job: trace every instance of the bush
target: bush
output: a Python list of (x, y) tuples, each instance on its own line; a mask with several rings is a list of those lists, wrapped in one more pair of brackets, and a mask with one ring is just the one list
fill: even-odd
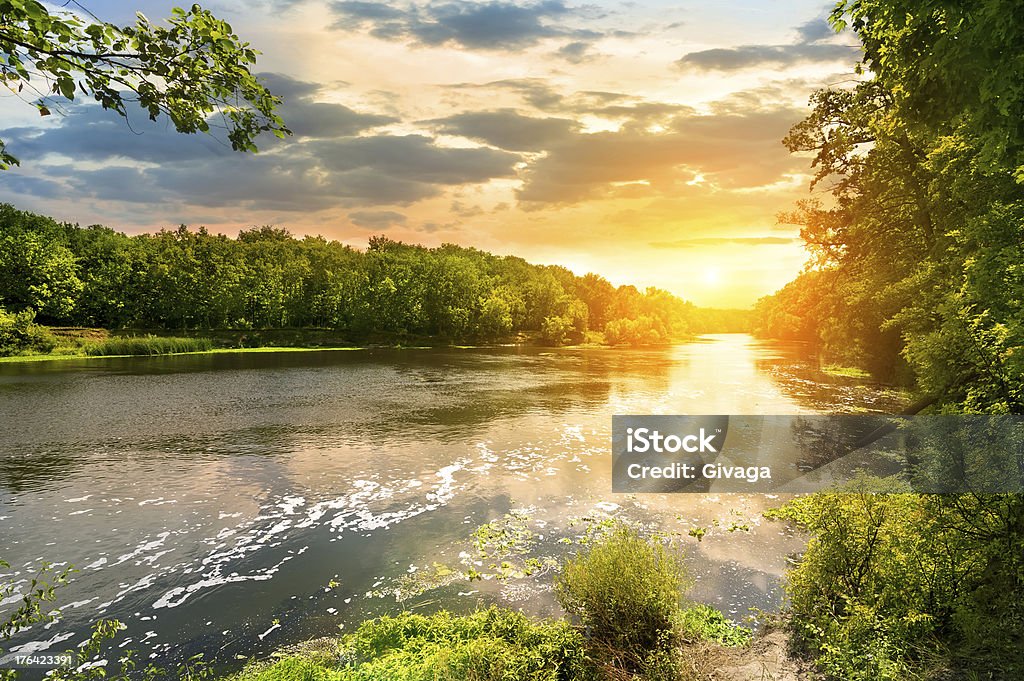
[(30, 353), (49, 353), (56, 345), (56, 338), (44, 327), (34, 323), (34, 312), (27, 310), (16, 313), (9, 313), (0, 307), (0, 356), (9, 356)]
[(969, 669), (990, 678), (1021, 678), (1024, 667), (1024, 567), (1020, 549), (1024, 531), (1024, 505), (1018, 495), (964, 495), (876, 494), (864, 493), (818, 494), (796, 499), (770, 516), (791, 519), (811, 534), (806, 553), (789, 573), (787, 586), (797, 642), (830, 678), (895, 680), (929, 675), (932, 668)]
[(642, 651), (666, 651), (675, 647), (678, 640), (676, 624), (680, 614), (680, 603), (684, 588), (689, 586), (681, 560), (662, 544), (649, 542), (628, 526), (620, 525), (589, 548), (568, 561), (556, 583), (556, 596), (565, 610), (579, 619), (588, 637), (615, 656)]
[(177, 353), (207, 351), (213, 348), (212, 340), (205, 338), (191, 338), (146, 336), (138, 337), (112, 338), (86, 348), (86, 354), (93, 356), (130, 355), (153, 355)]
[(712, 607), (705, 604), (698, 604), (687, 608), (680, 615), (680, 626), (682, 631), (687, 637), (714, 642), (727, 647), (737, 647), (747, 645), (751, 640), (754, 634), (749, 629), (735, 625), (728, 620), (721, 612)]

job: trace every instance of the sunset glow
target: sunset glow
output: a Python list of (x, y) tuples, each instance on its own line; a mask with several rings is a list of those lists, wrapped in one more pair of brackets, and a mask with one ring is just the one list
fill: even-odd
[[(619, 3), (393, 2), (240, 2), (225, 0), (208, 4), (263, 54), (257, 67), (284, 102), (281, 113), (295, 134), (285, 141), (266, 139), (258, 156), (240, 156), (209, 136), (178, 137), (164, 121), (154, 124), (130, 108), (132, 135), (115, 116), (80, 100), (64, 107), (63, 114), (43, 118), (15, 96), (0, 97), (1, 137), (24, 162), (0, 183), (0, 200), (81, 224), (100, 223), (134, 233), (188, 224), (230, 234), (253, 225), (270, 224), (363, 246), (372, 234), (432, 246), (448, 242), (601, 274), (613, 283), (660, 287), (705, 306), (747, 306), (791, 280), (807, 259), (794, 226), (777, 223), (776, 215), (808, 195), (809, 160), (789, 154), (779, 141), (807, 113), (807, 98), (817, 87), (850, 77), (859, 53), (852, 36), (831, 34), (820, 2), (793, 2), (785, 12), (769, 12), (756, 2), (706, 3), (689, 7), (662, 2)], [(134, 20), (120, 2), (87, 2), (97, 16), (122, 24)], [(174, 3), (145, 1), (139, 7), (151, 18), (166, 16)]]

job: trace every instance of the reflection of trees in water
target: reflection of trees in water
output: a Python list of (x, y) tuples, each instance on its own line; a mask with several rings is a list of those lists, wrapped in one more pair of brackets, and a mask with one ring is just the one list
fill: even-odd
[(804, 343), (774, 343), (770, 346), (772, 354), (755, 356), (754, 362), (757, 371), (770, 377), (772, 381), (786, 396), (805, 408), (827, 413), (834, 413), (866, 410), (883, 413), (896, 413), (903, 408), (906, 399), (898, 392), (868, 379), (826, 373), (819, 366), (818, 359)]
[[(53, 396), (59, 394), (61, 403), (84, 404), (81, 412), (63, 414), (56, 434), (40, 423), (19, 427), (18, 438), (0, 449), (0, 488), (23, 493), (78, 474), (98, 456), (142, 454), (147, 465), (168, 470), (189, 460), (236, 456), (275, 456), (291, 452), (302, 439), (316, 438), (368, 444), (413, 443), (422, 438), (454, 441), (470, 437), (493, 421), (537, 413), (548, 417), (606, 404), (613, 389), (620, 392), (668, 390), (668, 360), (665, 351), (547, 350), (532, 348), (491, 348), (487, 349), (389, 350), (338, 352), (224, 354), (106, 360), (87, 373), (73, 367), (51, 368), (7, 382), (8, 399), (18, 399), (19, 390), (35, 389), (39, 408), (55, 408)], [(148, 410), (144, 418), (116, 412), (125, 402)], [(174, 390), (180, 401), (162, 406), (160, 400), (170, 400), (164, 386)], [(102, 403), (104, 381), (109, 381), (111, 403)], [(46, 394), (39, 394), (40, 381), (44, 381)], [(158, 384), (146, 379), (159, 376)], [(107, 420), (118, 416), (118, 425)]]
[(844, 457), (857, 451), (866, 437), (886, 423), (885, 417), (877, 414), (844, 414), (834, 418), (818, 415), (802, 417), (792, 417), (790, 429), (797, 456), (794, 462), (801, 472), (808, 472)]

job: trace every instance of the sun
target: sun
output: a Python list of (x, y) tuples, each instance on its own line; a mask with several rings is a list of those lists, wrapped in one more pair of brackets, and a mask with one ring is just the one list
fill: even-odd
[(702, 280), (705, 285), (710, 286), (714, 286), (720, 283), (721, 279), (721, 270), (717, 267), (708, 267), (703, 270), (702, 275)]

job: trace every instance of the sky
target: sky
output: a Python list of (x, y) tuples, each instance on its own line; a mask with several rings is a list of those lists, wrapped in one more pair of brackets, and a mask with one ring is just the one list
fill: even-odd
[[(149, 122), (141, 110), (131, 111), (128, 122), (85, 101), (65, 102), (46, 118), (13, 93), (0, 92), (0, 137), (23, 164), (0, 174), (0, 201), (81, 225), (102, 224), (134, 234), (186, 224), (232, 235), (254, 225), (279, 225), (297, 235), (318, 234), (361, 248), (372, 234), (430, 246), (453, 243), (604, 276), (613, 283), (660, 287), (703, 306), (745, 307), (794, 278), (807, 259), (796, 228), (776, 217), (810, 194), (810, 158), (789, 153), (780, 142), (789, 128), (808, 114), (808, 98), (815, 89), (850, 81), (860, 52), (853, 35), (832, 33), (825, 20), (830, 6), (818, 1), (740, 1), (393, 0), (221, 0), (204, 4), (262, 53), (255, 69), (283, 103), (279, 111), (295, 134), (285, 140), (260, 139), (258, 155), (238, 154), (215, 136), (176, 134), (167, 121)], [(80, 6), (107, 22), (130, 24), (137, 9), (154, 21), (167, 16), (175, 3), (81, 0)]]

